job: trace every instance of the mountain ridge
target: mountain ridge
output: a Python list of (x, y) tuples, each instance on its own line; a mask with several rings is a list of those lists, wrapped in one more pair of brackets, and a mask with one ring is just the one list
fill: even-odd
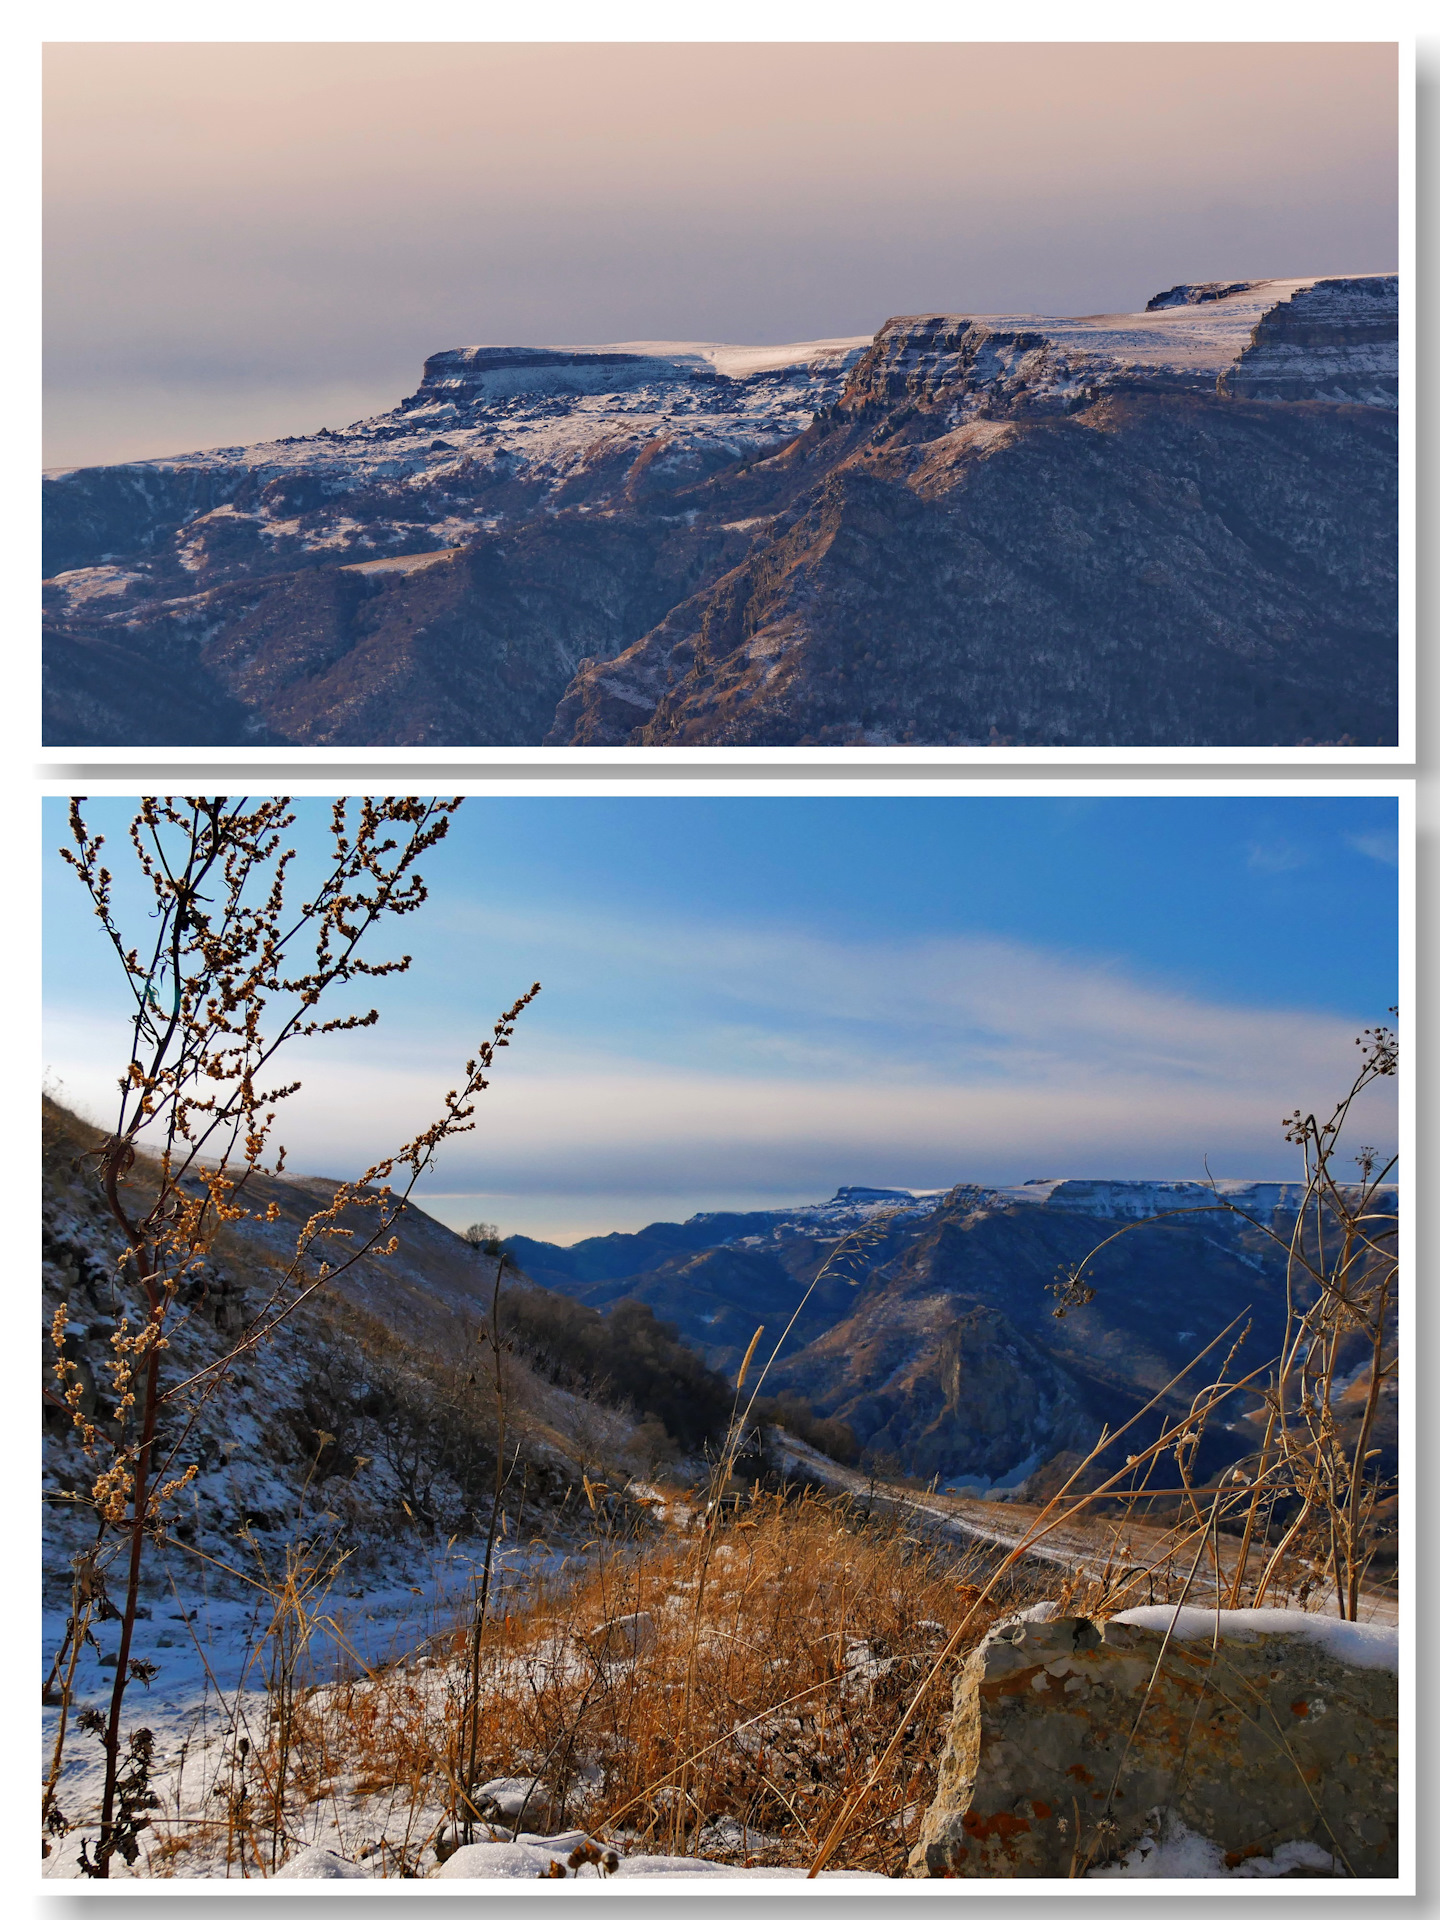
[(319, 434), (45, 476), (47, 744), (541, 745), (1273, 744), (1386, 742), (1396, 729), (1395, 433), (1398, 398), (1398, 283), (1394, 275), (1351, 275), (1171, 288), (1135, 316), (921, 315), (888, 320), (875, 336), (761, 348), (698, 342), (448, 349), (427, 359), (419, 388), (388, 412)]
[[(627, 1298), (644, 1302), (717, 1366), (733, 1373), (759, 1327), (754, 1366), (767, 1368), (766, 1391), (790, 1391), (851, 1428), (871, 1459), (959, 1490), (1032, 1495), (1062, 1460), (1085, 1453), (1104, 1425), (1119, 1426), (1156, 1393), (1171, 1419), (1183, 1412), (1192, 1389), (1169, 1393), (1168, 1384), (1226, 1327), (1248, 1320), (1257, 1357), (1279, 1341), (1286, 1310), (1286, 1247), (1306, 1190), (1294, 1182), (1118, 1181), (1042, 1179), (1003, 1189), (963, 1185), (919, 1197), (908, 1190), (841, 1188), (829, 1203), (750, 1214), (700, 1214), (683, 1223), (656, 1223), (634, 1235), (596, 1236), (565, 1250), (516, 1236), (506, 1243), (519, 1266), (539, 1283), (603, 1309)], [(1081, 1312), (1056, 1315), (1056, 1287), (1067, 1272), (1093, 1256), (1094, 1300)], [(1243, 1418), (1208, 1434), (1201, 1468), (1212, 1472), (1254, 1443)], [(809, 1289), (844, 1236), (869, 1227), (870, 1242)], [(1397, 1190), (1385, 1187), (1376, 1198), (1383, 1211), (1396, 1210)], [(1116, 1229), (1132, 1230), (1096, 1254)]]

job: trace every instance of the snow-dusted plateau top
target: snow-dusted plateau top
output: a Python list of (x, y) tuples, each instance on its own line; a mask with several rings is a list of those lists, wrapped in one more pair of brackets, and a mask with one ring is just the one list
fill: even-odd
[(1068, 409), (1113, 390), (1210, 392), (1238, 399), (1317, 400), (1394, 408), (1398, 403), (1398, 278), (1374, 274), (1180, 285), (1155, 296), (1141, 313), (1061, 318), (1019, 314), (976, 316), (933, 314), (891, 319), (878, 335), (868, 374), (872, 393), (891, 401), (906, 395), (933, 403), (954, 394), (965, 412), (994, 411), (997, 404)]
[[(156, 470), (245, 467), (274, 474), (317, 470), (356, 481), (394, 479), (456, 467), (468, 459), (493, 464), (498, 458), (552, 467), (557, 475), (596, 444), (651, 437), (667, 427), (679, 428), (687, 441), (717, 438), (734, 454), (802, 432), (818, 408), (837, 400), (846, 373), (871, 344), (869, 336), (774, 346), (751, 346), (701, 342), (633, 342), (594, 346), (473, 346), (442, 351), (427, 358), (419, 389), (393, 409), (334, 430), (126, 464)], [(85, 469), (52, 469), (51, 479)]]
[[(1003, 435), (1012, 418), (1074, 411), (1116, 394), (1156, 392), (1275, 402), (1316, 401), (1395, 409), (1398, 389), (1397, 276), (1374, 274), (1183, 285), (1156, 295), (1140, 313), (1071, 317), (938, 313), (889, 319), (876, 335), (772, 345), (647, 340), (595, 345), (468, 345), (432, 354), (417, 390), (393, 408), (334, 430), (115, 465), (51, 470), (46, 490), (47, 606), (60, 617), (122, 626), (147, 604), (182, 618), (192, 595), (231, 582), (337, 565), (383, 574), (413, 574), (496, 533), (506, 535), (563, 511), (599, 520), (639, 510), (658, 526), (695, 526), (696, 487), (777, 455), (823, 415), (856, 425), (916, 403), (976, 435)], [(771, 537), (773, 514), (726, 510), (720, 495), (714, 528), (740, 553)]]
[[(636, 341), (599, 345), (480, 345), (444, 350), (426, 359), (421, 386), (394, 409), (334, 430), (125, 464), (150, 469), (229, 467), (384, 478), (505, 455), (558, 466), (602, 437), (679, 428), (687, 441), (713, 436), (743, 447), (800, 432), (820, 408), (840, 400), (862, 358), (889, 384), (1028, 387), (1033, 399), (1080, 399), (1099, 384), (1190, 385), (1242, 397), (1330, 399), (1393, 407), (1396, 403), (1398, 284), (1396, 276), (1374, 274), (1183, 285), (1156, 295), (1141, 313), (1082, 316), (929, 314), (892, 319), (875, 335), (765, 346), (689, 341)], [(81, 469), (51, 469), (52, 480)]]
[[(823, 1239), (850, 1232), (887, 1218), (910, 1225), (930, 1214), (953, 1195), (962, 1197), (967, 1205), (999, 1210), (1020, 1206), (1039, 1207), (1119, 1222), (1144, 1220), (1155, 1215), (1199, 1209), (1231, 1209), (1264, 1221), (1294, 1211), (1304, 1203), (1306, 1190), (1300, 1182), (1265, 1182), (1217, 1179), (1213, 1184), (1190, 1180), (1104, 1180), (1059, 1177), (1034, 1179), (1013, 1186), (971, 1186), (924, 1190), (843, 1185), (830, 1200), (776, 1211), (760, 1216), (773, 1223), (771, 1232)], [(1372, 1202), (1375, 1212), (1394, 1213), (1399, 1188), (1387, 1185), (1377, 1189)], [(758, 1242), (767, 1236), (750, 1232), (744, 1238)], [(718, 1217), (702, 1213), (693, 1217), (698, 1221)]]

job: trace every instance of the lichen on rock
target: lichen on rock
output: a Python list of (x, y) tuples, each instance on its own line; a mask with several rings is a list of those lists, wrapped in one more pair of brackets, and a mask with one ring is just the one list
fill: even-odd
[(1330, 1621), (1299, 1612), (1146, 1608), (1100, 1622), (1080, 1617), (1012, 1620), (994, 1628), (968, 1659), (956, 1683), (954, 1716), (940, 1765), (938, 1790), (909, 1861), (916, 1877), (1072, 1877), (1142, 1859), (1166, 1834), (1181, 1830), (1208, 1843), (1223, 1874), (1266, 1860), (1271, 1875), (1324, 1872), (1369, 1879), (1397, 1875), (1398, 1711), (1394, 1629)]

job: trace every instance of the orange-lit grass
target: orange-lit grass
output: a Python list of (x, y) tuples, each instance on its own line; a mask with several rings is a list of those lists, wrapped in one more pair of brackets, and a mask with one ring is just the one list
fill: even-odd
[[(673, 1533), (619, 1550), (600, 1542), (578, 1577), (551, 1583), (495, 1619), (482, 1662), (479, 1777), (540, 1776), (552, 1805), (525, 1818), (527, 1827), (584, 1827), (629, 1849), (805, 1865), (828, 1822), (886, 1744), (913, 1686), (978, 1597), (977, 1563), (916, 1539), (901, 1514), (867, 1516), (857, 1503), (760, 1495), (739, 1507), (711, 1544), (701, 1590), (702, 1541)], [(431, 1646), (428, 1665), (398, 1665), (316, 1690), (293, 1707), (291, 1792), (335, 1794), (343, 1832), (386, 1830), (385, 1872), (427, 1873), (453, 1838), (459, 1778), (466, 1636), (463, 1627)], [(949, 1710), (947, 1689), (933, 1688), (893, 1767), (833, 1865), (899, 1873), (928, 1799)], [(602, 1659), (591, 1644), (609, 1622), (639, 1611), (652, 1617), (655, 1641), (623, 1659)], [(1033, 1595), (1017, 1583), (975, 1613), (954, 1665), (997, 1616)]]

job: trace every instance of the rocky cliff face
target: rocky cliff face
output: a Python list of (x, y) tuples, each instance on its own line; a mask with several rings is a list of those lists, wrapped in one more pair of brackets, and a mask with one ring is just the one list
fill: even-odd
[[(549, 743), (681, 745), (898, 744), (1168, 745), (1392, 742), (1396, 736), (1394, 416), (1379, 410), (1125, 395), (1070, 414), (975, 419), (946, 430), (938, 409), (883, 412), (873, 426), (853, 423), (847, 455), (739, 567), (681, 607), (618, 658), (583, 669), (561, 703)], [(830, 449), (807, 435), (795, 460)]]
[(805, 745), (810, 744), (1369, 744), (1396, 738), (1396, 280), (1386, 275), (1170, 288), (1140, 314), (1084, 318), (924, 315), (889, 321), (874, 338), (759, 349), (640, 341), (612, 347), (456, 349), (430, 357), (419, 389), (391, 413), (307, 438), (47, 477), (47, 742), (61, 744)]

